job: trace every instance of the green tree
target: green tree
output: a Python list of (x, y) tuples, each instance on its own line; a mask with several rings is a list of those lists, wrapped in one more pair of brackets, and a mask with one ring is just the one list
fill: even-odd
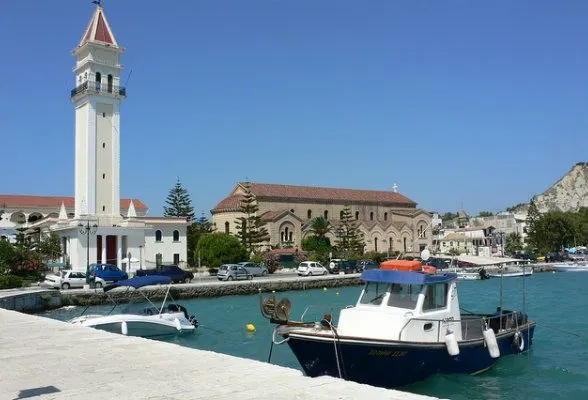
[(538, 247), (537, 240), (538, 240), (536, 230), (536, 226), (538, 222), (541, 218), (541, 214), (540, 214), (533, 198), (530, 202), (529, 207), (527, 213), (527, 218), (526, 222), (527, 226), (528, 241), (529, 247), (533, 248)]
[(330, 239), (326, 237), (321, 237), (312, 235), (306, 237), (302, 242), (302, 250), (306, 251), (329, 252), (332, 248), (330, 241)]
[(13, 245), (7, 240), (3, 239), (4, 240), (0, 240), (0, 275), (7, 274), (11, 272), (12, 267), (14, 264), (15, 254), (15, 250)]
[(323, 217), (315, 217), (310, 221), (310, 225), (311, 231), (315, 237), (321, 238), (325, 238), (328, 233), (332, 231), (332, 227), (327, 219)]
[(520, 234), (516, 232), (511, 232), (513, 233), (508, 234), (506, 238), (506, 240), (505, 249), (507, 254), (514, 254), (518, 251), (522, 250), (523, 249), (522, 242), (522, 238)]
[(197, 261), (197, 254), (196, 250), (199, 240), (202, 236), (204, 234), (213, 232), (213, 226), (203, 214), (201, 217), (187, 227), (187, 238), (188, 260), (189, 265), (196, 265)]
[(237, 236), (248, 252), (248, 258), (253, 252), (253, 254), (257, 253), (259, 246), (270, 238), (267, 230), (265, 224), (257, 214), (259, 208), (254, 195), (251, 191), (249, 184), (244, 184), (244, 197), (241, 201), (239, 210), (244, 216), (237, 218), (236, 223)]
[(478, 215), (478, 217), (489, 217), (493, 216), (493, 213), (489, 211), (480, 211)]
[(164, 216), (169, 217), (180, 217), (185, 218), (190, 223), (194, 218), (194, 209), (191, 203), (191, 199), (187, 190), (182, 185), (178, 177), (176, 184), (170, 190), (166, 200), (167, 206), (164, 206)]
[(458, 214), (456, 213), (447, 212), (441, 215), (441, 219), (444, 221), (449, 221), (457, 218), (458, 216)]
[(38, 250), (41, 256), (45, 259), (50, 260), (54, 260), (60, 257), (62, 253), (61, 245), (59, 236), (53, 232), (48, 236), (43, 237), (39, 243)]
[(336, 246), (340, 256), (347, 258), (356, 257), (362, 255), (365, 244), (364, 244), (362, 231), (361, 233), (356, 222), (353, 218), (349, 206), (345, 206), (340, 215), (340, 220), (339, 224), (335, 230), (336, 240)]
[(455, 248), (450, 248), (447, 252), (448, 255), (453, 256), (457, 256), (461, 254), (461, 251)]
[(574, 244), (576, 233), (576, 219), (573, 213), (568, 213), (556, 211), (543, 214), (535, 224), (534, 229), (534, 243), (536, 248), (543, 254), (549, 252), (562, 250), (564, 247), (568, 247)]
[(197, 245), (196, 252), (200, 254), (202, 263), (209, 268), (218, 268), (221, 264), (230, 263), (236, 263), (247, 259), (248, 255), (246, 250), (237, 237), (232, 235), (223, 233), (207, 233), (202, 235)]

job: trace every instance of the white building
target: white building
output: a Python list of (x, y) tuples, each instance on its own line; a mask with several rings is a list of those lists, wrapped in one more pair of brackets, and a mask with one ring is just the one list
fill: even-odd
[(61, 238), (64, 257), (75, 270), (84, 271), (89, 263), (113, 263), (131, 272), (141, 265), (148, 266), (164, 263), (182, 264), (187, 259), (186, 232), (187, 222), (178, 218), (146, 217), (147, 207), (138, 200), (120, 200), (120, 102), (126, 98), (126, 89), (120, 85), (121, 62), (120, 58), (124, 50), (119, 45), (108, 23), (102, 7), (98, 5), (73, 54), (76, 58), (74, 73), (75, 84), (70, 96), (75, 110), (75, 196), (72, 207), (71, 198), (8, 195), (0, 196), (0, 209), (4, 210), (0, 228), (5, 224), (7, 230), (23, 227), (41, 234), (56, 232)]

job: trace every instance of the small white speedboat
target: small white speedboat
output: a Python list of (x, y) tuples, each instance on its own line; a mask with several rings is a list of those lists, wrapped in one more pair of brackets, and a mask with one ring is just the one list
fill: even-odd
[(189, 316), (185, 307), (175, 303), (166, 304), (171, 286), (171, 278), (163, 276), (152, 275), (122, 280), (104, 287), (104, 293), (118, 287), (122, 287), (138, 289), (145, 286), (160, 284), (168, 284), (165, 297), (160, 306), (154, 305), (143, 292), (138, 291), (150, 305), (139, 312), (102, 315), (92, 314), (83, 314), (69, 321), (70, 323), (130, 336), (151, 337), (158, 337), (174, 335), (187, 332), (193, 332), (196, 328), (198, 323), (194, 316)]
[(571, 262), (569, 263), (555, 264), (554, 267), (556, 272), (588, 272), (588, 263), (586, 262), (577, 262), (573, 263)]

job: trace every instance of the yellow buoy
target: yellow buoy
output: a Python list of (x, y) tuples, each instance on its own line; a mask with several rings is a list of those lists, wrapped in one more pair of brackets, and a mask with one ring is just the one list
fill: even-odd
[(256, 331), (256, 327), (251, 323), (246, 325), (246, 328), (248, 332), (254, 332)]

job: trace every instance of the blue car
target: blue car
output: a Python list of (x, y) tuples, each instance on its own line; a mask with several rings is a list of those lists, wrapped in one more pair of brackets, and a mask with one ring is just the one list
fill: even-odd
[(121, 280), (128, 279), (128, 274), (124, 272), (116, 266), (111, 264), (90, 264), (90, 277), (95, 278), (97, 277), (102, 279), (105, 281), (115, 282)]

